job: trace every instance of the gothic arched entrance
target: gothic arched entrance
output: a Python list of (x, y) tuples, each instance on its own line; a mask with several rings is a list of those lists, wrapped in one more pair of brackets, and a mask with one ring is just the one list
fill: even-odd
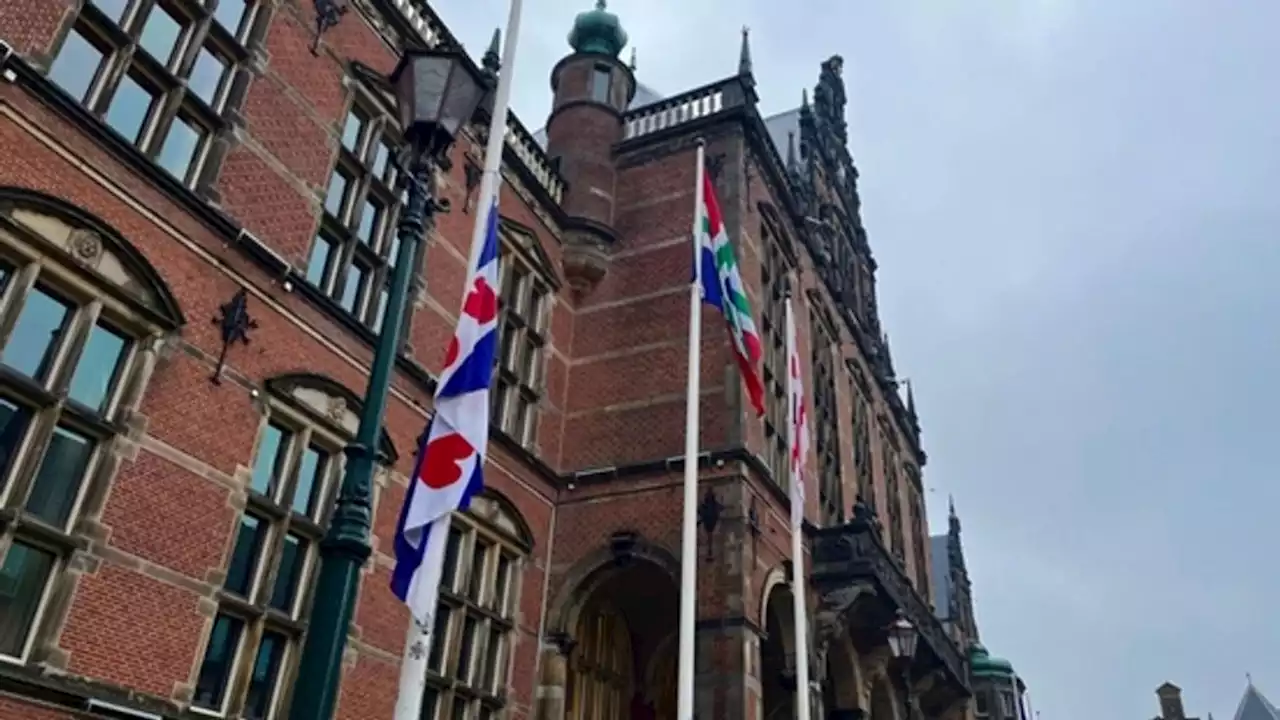
[(574, 644), (567, 664), (567, 720), (675, 720), (677, 663), (675, 635), (678, 625), (678, 590), (668, 572), (656, 564), (637, 558), (622, 567), (605, 567), (585, 584), (585, 597), (575, 613), (572, 632)]
[(760, 644), (760, 660), (762, 707), (762, 720), (789, 720), (795, 716), (794, 704), (797, 692), (795, 675), (794, 634), (794, 599), (789, 586), (779, 581), (770, 589), (764, 610), (764, 621), (765, 635)]

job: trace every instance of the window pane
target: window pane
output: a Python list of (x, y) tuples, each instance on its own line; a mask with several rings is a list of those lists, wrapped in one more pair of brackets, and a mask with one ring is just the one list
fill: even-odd
[(182, 32), (182, 27), (176, 19), (160, 5), (155, 5), (143, 25), (139, 40), (139, 44), (156, 59), (167, 66), (175, 51)]
[(468, 720), (469, 716), (468, 712), (469, 708), (466, 699), (460, 696), (455, 695), (453, 701), (452, 716), (453, 720)]
[(216, 106), (218, 96), (228, 65), (223, 59), (216, 55), (209, 48), (201, 48), (197, 56), (188, 79), (188, 89), (211, 106)]
[(478, 621), (475, 617), (467, 615), (464, 622), (457, 665), (454, 676), (463, 683), (470, 683), (470, 666), (474, 651), (474, 646), (477, 640)]
[(0, 399), (0, 488), (3, 488), (3, 482), (11, 463), (16, 457), (20, 446), (25, 436), (30, 419), (30, 414), (26, 409), (16, 405), (7, 400)]
[(142, 129), (155, 99), (154, 94), (131, 76), (125, 76), (116, 91), (105, 117), (106, 122), (129, 141), (135, 143), (139, 141)]
[(55, 556), (51, 553), (16, 542), (9, 549), (0, 568), (0, 655), (17, 657), (21, 655), (37, 613), (47, 581), (55, 563)]
[(392, 151), (384, 141), (379, 141), (375, 150), (371, 169), (374, 175), (390, 186), (394, 181), (394, 168), (391, 163)]
[(487, 564), (488, 549), (492, 546), (477, 538), (475, 543), (468, 583), (468, 596), (475, 601), (479, 601), (485, 582), (485, 571)]
[(55, 429), (26, 502), (26, 512), (56, 527), (63, 527), (66, 523), (77, 497), (93, 448), (92, 440), (64, 428), (60, 427)]
[(49, 70), (49, 78), (79, 101), (84, 102), (97, 70), (104, 58), (104, 53), (92, 44), (78, 32), (73, 31), (68, 36)]
[(341, 218), (349, 182), (348, 178), (341, 171), (335, 171), (331, 177), (325, 202), (325, 209), (334, 216)]
[(300, 464), (297, 483), (294, 493), (292, 504), (293, 511), (319, 521), (320, 499), (319, 494), (324, 492), (323, 478), (328, 466), (328, 453), (311, 445), (304, 451)]
[(447, 543), (442, 574), (441, 587), (451, 591), (456, 591), (456, 582), (458, 574), (458, 563), (460, 550), (463, 537), (460, 530), (450, 527)]
[(438, 606), (432, 632), (431, 647), (428, 659), (428, 668), (440, 674), (443, 670), (444, 651), (448, 641), (447, 632), (452, 613), (449, 607), (442, 604)]
[(495, 575), (495, 585), (491, 603), (491, 607), (504, 616), (507, 612), (507, 600), (510, 583), (512, 562), (511, 557), (503, 553), (499, 553), (497, 571)]
[(100, 325), (95, 325), (91, 330), (71, 380), (68, 397), (90, 408), (100, 411), (104, 409), (124, 358), (128, 341), (119, 334)]
[(308, 263), (306, 274), (306, 278), (308, 282), (318, 287), (323, 285), (327, 270), (335, 247), (325, 237), (317, 236), (315, 240)]
[(220, 614), (215, 622), (200, 670), (192, 704), (197, 707), (217, 711), (221, 710), (236, 650), (244, 626), (241, 620)]
[(10, 338), (0, 358), (8, 366), (38, 381), (43, 382), (52, 365), (59, 339), (71, 313), (71, 306), (37, 287), (31, 291), (17, 320)]
[(606, 68), (596, 68), (593, 76), (592, 91), (592, 99), (601, 102), (607, 102), (610, 88), (610, 71)]
[(382, 325), (389, 300), (389, 288), (384, 285), (379, 292), (378, 304), (375, 316), (373, 320), (373, 327), (380, 330)]
[(298, 584), (301, 575), (306, 553), (306, 542), (291, 534), (286, 536), (281, 552), (277, 574), (270, 602), (271, 607), (291, 615)]
[(363, 269), (354, 263), (349, 266), (339, 303), (347, 312), (355, 313), (359, 296), (365, 273)]
[(429, 686), (425, 688), (421, 709), (421, 716), (422, 720), (435, 720), (439, 697), (439, 691), (435, 688)]
[(96, 6), (105, 14), (113, 20), (118, 23), (122, 20), (124, 12), (129, 4), (128, 0), (92, 0), (92, 4)]
[(242, 517), (228, 569), (225, 587), (228, 591), (247, 597), (252, 586), (261, 548), (265, 539), (267, 527), (262, 521), (251, 515), (246, 514)]
[(278, 633), (268, 632), (263, 635), (250, 678), (243, 715), (246, 720), (264, 720), (268, 715), (278, 679), (283, 653), (288, 640)]
[(273, 423), (269, 423), (263, 433), (259, 446), (250, 488), (254, 491), (268, 497), (274, 498), (279, 488), (279, 476), (287, 458), (288, 443), (291, 437), (290, 432)]
[(184, 118), (174, 118), (157, 159), (157, 163), (180, 181), (186, 181), (195, 159), (204, 132)]
[(484, 692), (495, 692), (495, 686), (502, 678), (502, 674), (505, 669), (504, 658), (504, 632), (499, 628), (491, 628), (489, 632), (486, 663), (482, 680), (482, 685), (480, 689)]
[(345, 147), (353, 152), (358, 152), (360, 136), (364, 126), (364, 120), (359, 113), (354, 111), (348, 113), (343, 131), (342, 142)]
[(215, 11), (215, 19), (234, 36), (239, 37), (239, 29), (244, 17), (247, 4), (246, 0), (220, 0)]
[(357, 235), (361, 241), (372, 246), (375, 235), (382, 213), (382, 205), (371, 199), (365, 199), (357, 231)]
[(389, 266), (393, 268), (397, 265), (400, 246), (400, 240), (397, 232), (391, 232), (386, 255), (386, 260)]

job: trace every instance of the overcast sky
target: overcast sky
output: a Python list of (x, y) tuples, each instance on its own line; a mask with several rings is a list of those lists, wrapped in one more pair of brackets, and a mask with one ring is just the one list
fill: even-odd
[[(1183, 688), (1189, 714), (1230, 720), (1250, 672), (1262, 691), (1280, 702), (1280, 564), (1276, 561), (1280, 382), (1272, 378), (1280, 347), (1280, 4), (1265, 0), (611, 0), (638, 50), (638, 77), (662, 93), (673, 94), (734, 73), (742, 24), (748, 25), (765, 113), (792, 108), (830, 54), (844, 56), (852, 153), (860, 170), (864, 218), (879, 265), (880, 304), (899, 373), (914, 380), (930, 462), (925, 472), (932, 529), (943, 533), (949, 492), (960, 510), (982, 637), (993, 654), (1010, 657), (1026, 680), (1040, 720), (1145, 720), (1158, 713), (1154, 687), (1168, 679)], [(541, 128), (549, 107), (549, 68), (568, 51), (565, 37), (574, 15), (592, 0), (527, 0), (513, 104), (530, 129)], [(436, 0), (447, 22), (475, 53), (506, 16), (506, 0)]]

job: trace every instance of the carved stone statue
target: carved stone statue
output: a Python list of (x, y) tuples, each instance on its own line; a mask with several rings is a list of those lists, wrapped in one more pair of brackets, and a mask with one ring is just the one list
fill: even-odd
[(847, 124), (844, 118), (847, 98), (842, 77), (843, 61), (841, 55), (834, 55), (821, 65), (820, 79), (814, 93), (814, 106), (819, 123), (827, 127), (841, 144), (847, 143)]

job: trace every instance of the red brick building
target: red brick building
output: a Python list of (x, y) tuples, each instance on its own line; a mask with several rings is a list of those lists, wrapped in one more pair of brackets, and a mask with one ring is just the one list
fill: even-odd
[[(304, 0), (12, 0), (0, 5), (0, 572), (0, 719), (286, 717), (322, 538), (361, 400), (388, 278), (402, 188), (394, 158), (399, 136), (385, 79), (404, 44), (452, 41), (424, 0), (348, 0), (350, 11), (318, 35), (315, 4)], [(715, 317), (707, 314), (703, 349), (697, 665), (699, 718), (787, 718), (794, 701), (782, 383), (782, 296), (794, 292), (815, 422), (807, 534), (816, 695), (826, 717), (905, 718), (904, 697), (930, 718), (957, 714), (967, 693), (966, 661), (931, 612), (928, 532), (920, 483), (925, 457), (912, 401), (903, 401), (877, 314), (874, 261), (859, 216), (855, 169), (846, 145), (840, 58), (824, 63), (810, 104), (768, 120), (759, 114), (745, 37), (739, 74), (668, 99), (638, 91), (617, 20), (602, 10), (580, 16), (566, 58), (555, 67), (545, 146), (513, 115), (504, 161), (502, 347), (485, 499), (454, 520), (427, 698), (430, 718), (673, 718), (687, 282), (696, 138), (706, 139), (709, 164), (766, 342), (767, 419), (750, 416)], [(485, 126), (473, 125), (435, 180), (454, 207), (427, 232), (382, 445), (389, 462), (376, 475), (375, 527), (348, 646), (336, 716), (354, 720), (390, 718), (408, 615), (388, 590), (393, 528), (460, 295)], [(922, 632), (910, 674), (888, 660), (883, 627), (901, 610)], [(254, 319), (245, 343), (229, 339), (217, 319), (243, 308)]]

